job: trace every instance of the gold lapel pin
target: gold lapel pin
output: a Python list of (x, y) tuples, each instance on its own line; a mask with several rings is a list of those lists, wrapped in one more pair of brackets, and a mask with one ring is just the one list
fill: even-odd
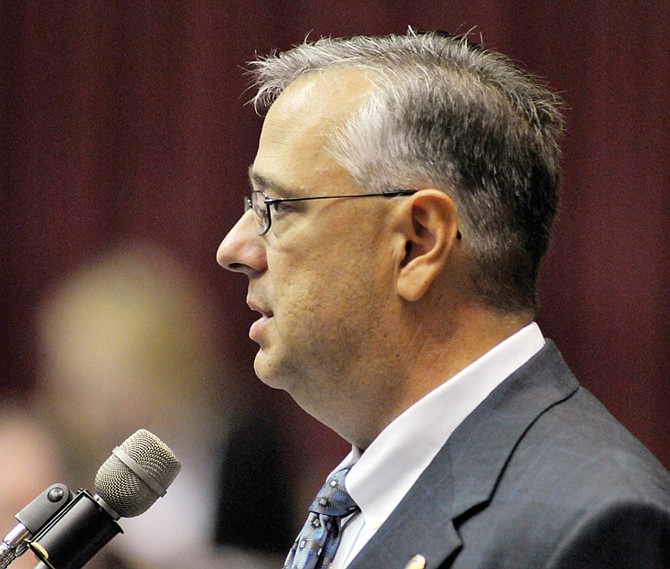
[(415, 555), (406, 565), (405, 569), (425, 569), (426, 565), (426, 559), (421, 555)]

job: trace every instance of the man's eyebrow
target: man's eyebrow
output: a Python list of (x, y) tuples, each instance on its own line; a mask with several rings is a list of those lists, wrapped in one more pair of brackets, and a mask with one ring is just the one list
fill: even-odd
[(255, 189), (270, 190), (275, 194), (281, 195), (283, 196), (289, 193), (282, 185), (264, 176), (253, 169), (251, 165), (248, 170), (249, 179)]

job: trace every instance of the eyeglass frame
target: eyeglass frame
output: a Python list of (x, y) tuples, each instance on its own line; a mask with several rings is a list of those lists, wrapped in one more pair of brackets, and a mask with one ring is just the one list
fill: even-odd
[(262, 220), (265, 227), (265, 217), (258, 211), (254, 207), (253, 196), (258, 195), (263, 196), (263, 204), (265, 205), (267, 217), (267, 227), (257, 234), (260, 236), (267, 234), (271, 227), (272, 221), (271, 206), (286, 202), (294, 202), (316, 200), (344, 198), (375, 197), (399, 197), (413, 195), (419, 191), (412, 189), (398, 189), (386, 192), (376, 193), (345, 194), (341, 195), (312, 196), (300, 197), (276, 198), (270, 198), (261, 190), (252, 190), (251, 196), (244, 196), (244, 213), (250, 210), (252, 210), (257, 221)]

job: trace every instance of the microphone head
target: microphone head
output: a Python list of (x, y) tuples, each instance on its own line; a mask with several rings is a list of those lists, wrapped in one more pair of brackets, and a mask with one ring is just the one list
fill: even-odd
[(114, 454), (101, 466), (96, 475), (95, 482), (96, 493), (121, 517), (133, 517), (144, 513), (157, 499), (161, 494), (151, 487), (156, 485), (165, 490), (172, 483), (181, 469), (181, 465), (170, 448), (149, 431), (141, 429), (132, 435), (119, 447), (142, 471), (153, 479), (150, 486), (118, 457)]

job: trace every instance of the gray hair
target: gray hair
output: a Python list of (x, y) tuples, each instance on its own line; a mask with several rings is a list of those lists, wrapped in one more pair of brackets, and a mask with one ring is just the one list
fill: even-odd
[(536, 283), (540, 262), (548, 247), (550, 233), (557, 210), (560, 181), (560, 149), (558, 143), (563, 128), (562, 103), (543, 83), (499, 53), (487, 50), (462, 37), (435, 32), (417, 34), (410, 29), (406, 36), (326, 38), (251, 62), (251, 72), (258, 90), (253, 102), (257, 110), (269, 106), (290, 82), (305, 74), (336, 68), (354, 68), (366, 71), (374, 88), (345, 125), (332, 134), (328, 149), (362, 186), (376, 192), (400, 188), (437, 188), (453, 198), (459, 213), (459, 229), (472, 261), (470, 274), (474, 290), (491, 307), (503, 310), (537, 310)]

